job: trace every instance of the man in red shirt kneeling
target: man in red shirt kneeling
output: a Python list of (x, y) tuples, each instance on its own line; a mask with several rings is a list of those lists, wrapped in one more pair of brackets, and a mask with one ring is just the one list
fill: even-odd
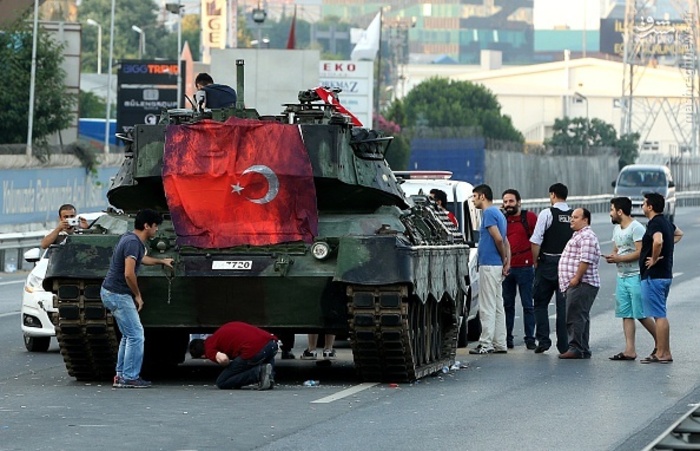
[(206, 358), (224, 367), (216, 382), (217, 387), (221, 389), (239, 389), (245, 385), (258, 384), (258, 390), (265, 390), (272, 389), (274, 384), (274, 358), (278, 350), (277, 336), (244, 322), (229, 322), (220, 327), (215, 333), (205, 339), (195, 339), (190, 342), (189, 349), (192, 358)]

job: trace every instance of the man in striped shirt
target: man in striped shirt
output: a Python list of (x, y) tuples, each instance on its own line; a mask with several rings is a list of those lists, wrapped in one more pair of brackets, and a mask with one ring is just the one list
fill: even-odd
[(559, 355), (559, 359), (586, 359), (591, 357), (591, 352), (589, 346), (590, 310), (600, 287), (599, 262), (601, 255), (599, 242), (597, 237), (590, 227), (591, 217), (590, 211), (584, 208), (576, 208), (571, 215), (571, 227), (574, 233), (564, 249), (558, 266), (559, 288), (565, 294), (566, 302), (566, 321), (569, 344), (569, 350)]

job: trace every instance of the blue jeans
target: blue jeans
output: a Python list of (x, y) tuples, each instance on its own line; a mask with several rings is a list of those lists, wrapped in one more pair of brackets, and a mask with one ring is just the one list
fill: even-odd
[(512, 343), (514, 338), (513, 335), (515, 312), (515, 307), (516, 289), (520, 294), (520, 298), (523, 311), (524, 335), (525, 342), (534, 342), (535, 320), (534, 314), (533, 297), (534, 267), (525, 267), (511, 268), (507, 277), (503, 280), (502, 285), (503, 301), (506, 319), (507, 342)]
[(133, 380), (139, 378), (144, 355), (144, 330), (139, 317), (132, 295), (113, 293), (101, 287), (100, 295), (104, 306), (112, 312), (122, 336), (119, 346), (116, 370), (117, 374), (127, 380)]
[(274, 358), (278, 350), (278, 345), (276, 340), (270, 340), (257, 354), (250, 359), (244, 359), (239, 356), (231, 360), (218, 377), (216, 383), (217, 387), (221, 389), (238, 389), (244, 386), (259, 382), (261, 367), (268, 363), (272, 364), (273, 368), (272, 378), (274, 379)]

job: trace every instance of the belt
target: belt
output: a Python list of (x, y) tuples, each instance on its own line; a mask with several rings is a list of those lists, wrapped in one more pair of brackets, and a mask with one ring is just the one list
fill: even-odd
[(551, 257), (561, 257), (562, 254), (556, 254), (546, 253), (542, 253), (543, 255)]

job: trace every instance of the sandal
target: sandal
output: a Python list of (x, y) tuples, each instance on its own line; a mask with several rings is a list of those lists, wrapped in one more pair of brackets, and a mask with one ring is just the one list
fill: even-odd
[(660, 359), (655, 355), (651, 355), (639, 361), (643, 364), (657, 363), (664, 364), (668, 364), (673, 362), (673, 359)]
[(622, 352), (619, 353), (608, 358), (611, 360), (616, 361), (632, 361), (636, 360), (636, 355), (635, 357), (631, 357), (626, 355)]

